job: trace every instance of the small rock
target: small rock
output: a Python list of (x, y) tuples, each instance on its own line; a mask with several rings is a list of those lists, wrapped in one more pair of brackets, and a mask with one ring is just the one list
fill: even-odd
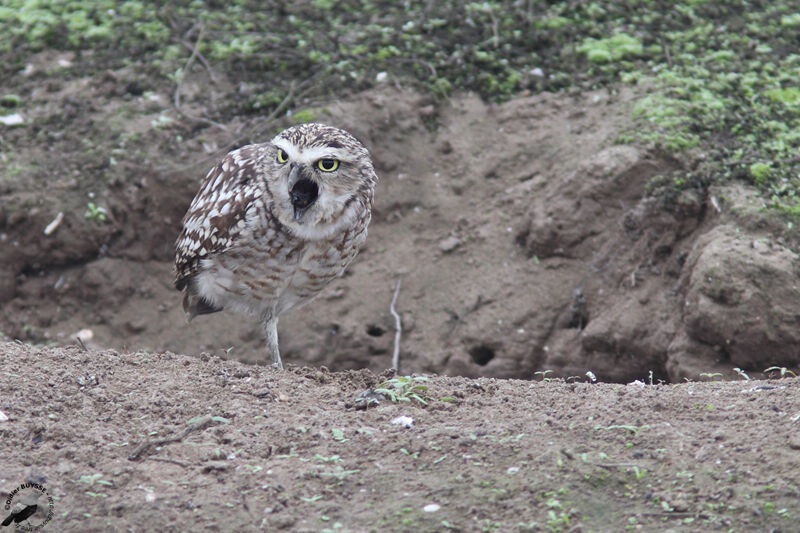
[(378, 72), (375, 79), (377, 83), (381, 83), (385, 82), (388, 78), (388, 74), (385, 72)]
[(370, 390), (363, 391), (353, 403), (353, 407), (357, 410), (364, 410), (378, 405), (383, 401), (387, 399), (386, 395), (373, 389), (368, 389)]
[(401, 415), (393, 419), (391, 423), (395, 425), (401, 425), (408, 429), (413, 428), (413, 418), (405, 415)]
[(434, 106), (432, 105), (428, 105), (419, 108), (419, 114), (423, 117), (428, 117), (434, 115), (436, 110)]
[(443, 253), (448, 253), (454, 250), (459, 246), (460, 246), (461, 242), (457, 237), (452, 236), (447, 238), (446, 238), (439, 242), (439, 248)]
[(84, 343), (93, 339), (94, 335), (93, 331), (87, 328), (79, 331), (74, 336)]
[(209, 461), (204, 464), (202, 470), (203, 473), (208, 473), (216, 471), (224, 471), (231, 468), (231, 464), (221, 460), (215, 460), (213, 461)]
[(0, 411), (0, 423), (5, 422), (9, 420), (9, 418), (4, 412)]
[(147, 329), (147, 323), (145, 319), (141, 317), (138, 317), (131, 320), (127, 321), (125, 325), (131, 333), (141, 333)]
[(266, 387), (259, 389), (252, 392), (253, 396), (257, 397), (258, 398), (262, 398), (269, 397), (272, 393), (269, 387)]
[(430, 513), (435, 512), (441, 509), (440, 505), (435, 503), (431, 503), (431, 504), (426, 505), (423, 507), (423, 511), (427, 513)]
[(14, 126), (23, 124), (24, 120), (22, 116), (17, 113), (8, 115), (0, 116), (0, 123), (6, 126)]

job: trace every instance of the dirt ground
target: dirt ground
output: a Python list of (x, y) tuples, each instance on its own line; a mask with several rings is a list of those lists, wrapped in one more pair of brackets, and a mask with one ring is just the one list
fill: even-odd
[[(365, 370), (331, 372), (324, 368), (295, 367), (283, 372), (211, 356), (201, 358), (170, 353), (83, 351), (79, 348), (37, 348), (11, 343), (0, 345), (3, 392), (0, 409), (9, 418), (0, 423), (1, 485), (8, 492), (23, 482), (40, 483), (54, 499), (53, 518), (45, 531), (599, 531), (795, 531), (800, 493), (800, 382), (795, 378), (764, 381), (690, 382), (672, 385), (590, 383), (586, 380), (525, 381), (489, 378), (432, 377), (424, 383), (427, 402), (385, 400), (361, 410), (356, 399), (386, 378)], [(30, 521), (34, 526), (45, 520), (41, 510)]]
[[(75, 55), (46, 52), (33, 57), (17, 75), (0, 80), (0, 93), (21, 95), (20, 124), (0, 127), (0, 339), (0, 450), (0, 486), (8, 502), (21, 483), (37, 483), (53, 498), (52, 531), (701, 531), (794, 531), (800, 486), (799, 387), (800, 303), (798, 226), (765, 208), (764, 198), (744, 183), (683, 188), (668, 179), (693, 166), (704, 154), (665, 155), (653, 147), (628, 144), (632, 105), (646, 88), (520, 95), (505, 104), (490, 104), (466, 93), (439, 102), (394, 82), (332, 102), (299, 101), (287, 115), (271, 119), (238, 112), (232, 104), (248, 84), (196, 69), (182, 78), (181, 111), (174, 107), (175, 84), (131, 64), (88, 76)], [(212, 161), (234, 146), (267, 139), (301, 115), (349, 129), (370, 148), (380, 180), (367, 246), (348, 271), (309, 306), (282, 317), (279, 332), (286, 373), (265, 368), (262, 332), (252, 321), (222, 312), (186, 324), (172, 280), (173, 246), (183, 214)], [(397, 326), (389, 308), (397, 283), (402, 282), (395, 307), (402, 321), (399, 375), (389, 373)], [(395, 403), (372, 389), (400, 386), (416, 375)], [(15, 513), (34, 489), (27, 486), (6, 511)], [(47, 519), (44, 505), (28, 523)]]

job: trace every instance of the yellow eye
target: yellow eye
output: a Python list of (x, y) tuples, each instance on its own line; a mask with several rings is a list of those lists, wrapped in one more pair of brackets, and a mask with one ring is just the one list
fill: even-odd
[(277, 161), (282, 164), (287, 162), (288, 160), (288, 154), (282, 149), (278, 149), (277, 157)]
[(336, 170), (339, 166), (339, 161), (334, 159), (322, 159), (317, 162), (317, 167), (321, 170), (325, 172), (332, 172)]

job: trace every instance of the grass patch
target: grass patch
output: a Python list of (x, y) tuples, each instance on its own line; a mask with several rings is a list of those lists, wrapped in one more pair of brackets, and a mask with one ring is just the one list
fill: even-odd
[[(81, 61), (81, 72), (63, 65), (61, 76), (96, 74), (128, 65), (132, 56), (165, 83), (180, 77), (194, 51), (207, 67), (251, 88), (244, 97), (229, 98), (219, 114), (270, 113), (290, 94), (332, 99), (389, 80), (414, 85), (440, 100), (460, 90), (475, 91), (488, 100), (504, 100), (523, 91), (540, 92), (638, 85), (650, 93), (635, 105), (636, 129), (622, 136), (629, 141), (653, 144), (670, 153), (698, 149), (707, 156), (695, 167), (667, 177), (663, 185), (679, 189), (732, 179), (744, 179), (760, 189), (778, 211), (795, 217), (800, 210), (800, 86), (800, 58), (796, 44), (800, 20), (794, 1), (616, 0), (612, 2), (473, 2), (461, 0), (394, 2), (383, 0), (317, 0), (276, 5), (244, 0), (223, 3), (181, 0), (164, 4), (143, 2), (7, 0), (0, 9), (0, 77), (9, 79), (25, 67), (33, 53), (50, 48), (73, 50)], [(299, 122), (314, 118), (314, 113), (307, 109), (294, 112)], [(11, 94), (1, 102), (6, 108), (22, 104)]]

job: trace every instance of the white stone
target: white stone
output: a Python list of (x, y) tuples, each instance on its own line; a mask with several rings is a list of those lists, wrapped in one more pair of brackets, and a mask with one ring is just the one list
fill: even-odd
[(82, 342), (87, 342), (94, 338), (94, 332), (90, 329), (86, 328), (79, 331), (74, 335)]
[(410, 429), (413, 425), (413, 418), (405, 415), (401, 415), (393, 419), (391, 423), (395, 425), (401, 425), (405, 427)]
[(17, 113), (13, 113), (15, 114), (0, 116), (0, 123), (6, 126), (11, 126), (20, 125), (24, 123), (23, 117)]

